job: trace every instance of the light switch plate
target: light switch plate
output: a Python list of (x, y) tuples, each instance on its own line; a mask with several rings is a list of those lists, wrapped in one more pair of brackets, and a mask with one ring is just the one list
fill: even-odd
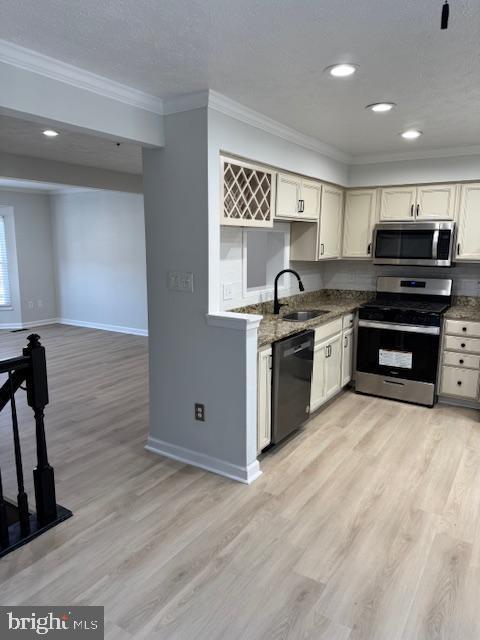
[(223, 287), (223, 300), (229, 300), (233, 299), (233, 285), (229, 284), (224, 284)]
[(168, 289), (172, 291), (179, 291), (193, 293), (193, 273), (185, 272), (181, 272), (175, 271), (168, 273)]

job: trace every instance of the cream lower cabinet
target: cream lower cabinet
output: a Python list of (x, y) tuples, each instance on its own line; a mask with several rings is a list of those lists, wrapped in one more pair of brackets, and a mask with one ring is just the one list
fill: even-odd
[(342, 387), (347, 385), (351, 381), (352, 377), (353, 361), (353, 352), (354, 334), (353, 329), (343, 332), (342, 346), (343, 350), (342, 359), (342, 382), (341, 380)]
[(257, 374), (257, 452), (259, 453), (271, 443), (271, 405), (272, 383), (272, 349), (270, 345), (258, 351)]
[(470, 402), (478, 402), (480, 398), (479, 388), (480, 384), (480, 337), (480, 323), (476, 322), (453, 320), (446, 320), (445, 327), (445, 333), (443, 341), (442, 361), (440, 385), (440, 395)]
[(315, 330), (315, 341), (310, 404), (310, 412), (314, 411), (338, 393), (343, 386), (348, 383), (351, 378), (353, 355), (353, 328), (343, 331), (342, 318), (320, 327)]

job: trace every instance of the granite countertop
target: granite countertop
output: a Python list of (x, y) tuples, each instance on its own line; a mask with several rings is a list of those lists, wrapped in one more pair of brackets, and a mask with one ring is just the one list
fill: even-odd
[[(281, 299), (281, 302), (289, 306), (282, 307), (279, 316), (273, 315), (273, 302), (267, 302), (233, 310), (236, 312), (262, 314), (263, 318), (258, 329), (258, 348), (263, 347), (273, 342), (307, 329), (311, 329), (328, 323), (346, 314), (354, 312), (361, 304), (372, 298), (374, 292), (341, 290), (320, 290), (322, 291), (309, 292)], [(311, 310), (314, 309), (328, 310), (328, 313), (305, 322), (291, 322), (282, 320), (281, 316), (295, 310)]]
[(476, 297), (459, 296), (454, 299), (453, 305), (447, 310), (444, 317), (447, 319), (458, 320), (473, 321), (480, 322), (480, 298)]

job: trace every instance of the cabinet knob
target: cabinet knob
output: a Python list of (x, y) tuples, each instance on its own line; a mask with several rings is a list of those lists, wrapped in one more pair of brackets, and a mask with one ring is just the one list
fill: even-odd
[(467, 327), (462, 327), (462, 331), (465, 332), (467, 331)]
[(457, 381), (457, 385), (460, 386), (462, 385), (462, 382), (461, 381)]
[(464, 348), (465, 348), (466, 344), (465, 343), (461, 343), (461, 347)]
[(462, 359), (460, 359), (459, 362), (460, 364), (464, 364), (464, 360)]

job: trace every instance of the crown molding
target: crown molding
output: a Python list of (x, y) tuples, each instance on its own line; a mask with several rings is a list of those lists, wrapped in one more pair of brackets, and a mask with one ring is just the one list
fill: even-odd
[(210, 90), (209, 95), (208, 106), (213, 109), (238, 120), (297, 145), (314, 151), (330, 158), (347, 164), (351, 162), (352, 157), (348, 154), (311, 136), (302, 133), (269, 117), (243, 105), (214, 91)]
[(0, 38), (0, 62), (38, 74), (111, 99), (158, 114), (163, 114), (163, 101), (159, 98), (110, 79), (93, 73), (29, 49), (17, 45)]
[(163, 100), (163, 115), (171, 115), (176, 113), (180, 113), (209, 106), (209, 90), (204, 91), (180, 95), (172, 98)]
[(371, 154), (367, 154), (351, 157), (350, 165), (374, 164), (384, 162), (388, 162), (443, 158), (480, 155), (480, 145), (471, 145), (462, 147), (451, 147), (431, 149), (393, 153)]

